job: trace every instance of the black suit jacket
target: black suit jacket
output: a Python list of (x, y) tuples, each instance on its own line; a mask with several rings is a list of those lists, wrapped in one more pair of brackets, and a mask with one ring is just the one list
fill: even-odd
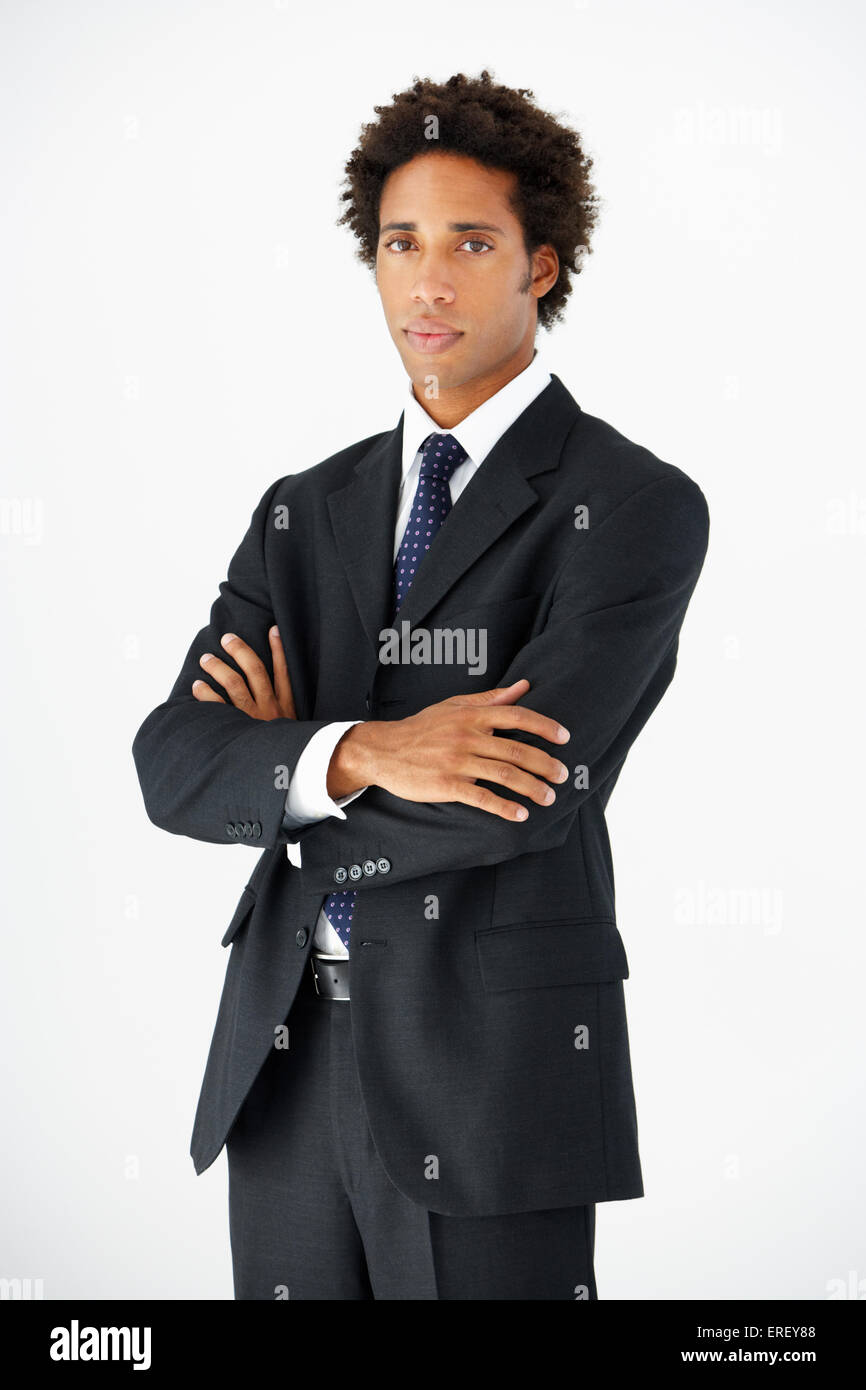
[[(622, 982), (629, 970), (615, 915), (613, 873), (604, 812), (627, 752), (673, 676), (681, 624), (705, 556), (709, 516), (702, 492), (688, 476), (581, 409), (556, 376), (499, 440), (454, 506), (398, 613), (416, 628), (486, 629), (488, 666), (481, 678), (454, 664), (384, 664), (379, 633), (393, 624), (392, 556), (403, 427), (362, 440), (305, 472), (279, 479), (264, 495), (168, 699), (147, 716), (132, 747), (148, 815), (162, 829), (212, 843), (255, 850), (258, 856), (222, 942), (232, 949), (192, 1134), (191, 1155), (199, 1174), (214, 1161), (289, 1011), (311, 950), (316, 917), (338, 869), (360, 864), (350, 966), (351, 1016), (364, 1102), (376, 1148), (396, 1188), (434, 1212), (483, 1216), (643, 1195)], [(282, 824), (287, 780), (312, 733), (334, 719), (399, 719), (454, 694), (508, 684), (525, 676), (532, 685), (521, 702), (561, 722), (572, 732), (567, 746), (519, 735), (578, 769), (547, 808), (516, 796), (530, 811), (526, 823), (511, 822), (462, 804), (415, 804), (373, 786), (336, 817), (288, 833)], [(234, 630), (269, 663), (268, 629), (276, 620), (285, 646), (299, 719), (258, 722), (229, 705), (197, 702), (190, 692), (201, 654)], [(286, 858), (287, 837), (302, 843), (302, 870)]]

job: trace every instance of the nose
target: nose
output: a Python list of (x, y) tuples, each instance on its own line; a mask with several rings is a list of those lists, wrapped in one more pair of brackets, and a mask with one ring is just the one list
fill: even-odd
[(411, 292), (414, 304), (430, 306), (452, 303), (455, 297), (455, 289), (445, 273), (443, 264), (433, 251), (422, 252), (416, 264), (417, 273)]

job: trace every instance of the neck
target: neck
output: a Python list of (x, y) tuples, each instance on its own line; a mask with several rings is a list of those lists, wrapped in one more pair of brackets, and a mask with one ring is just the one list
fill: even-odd
[(528, 367), (535, 356), (535, 348), (531, 342), (514, 356), (487, 373), (451, 388), (441, 389), (438, 397), (432, 400), (423, 399), (423, 383), (412, 382), (412, 390), (416, 400), (439, 427), (446, 431), (459, 423)]

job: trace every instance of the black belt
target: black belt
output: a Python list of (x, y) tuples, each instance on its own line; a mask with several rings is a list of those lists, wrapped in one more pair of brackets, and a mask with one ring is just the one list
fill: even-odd
[(349, 1001), (349, 957), (319, 957), (314, 950), (309, 957), (312, 972), (315, 992), (319, 997), (339, 1001)]

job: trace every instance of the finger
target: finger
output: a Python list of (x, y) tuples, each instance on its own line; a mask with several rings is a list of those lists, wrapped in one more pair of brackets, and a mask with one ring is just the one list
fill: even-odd
[(270, 704), (275, 705), (276, 699), (270, 677), (264, 664), (252, 647), (235, 634), (227, 632), (221, 639), (221, 645), (242, 669), (255, 704), (264, 708)]
[(518, 729), (525, 733), (535, 734), (552, 743), (564, 743), (569, 741), (571, 733), (556, 721), (525, 706), (513, 706), (506, 708), (493, 707), (478, 710), (476, 724), (491, 728)]
[(500, 784), (506, 787), (511, 791), (528, 797), (540, 805), (550, 805), (556, 800), (556, 792), (547, 782), (533, 776), (511, 763), (485, 758), (474, 757), (469, 760), (467, 775), (473, 778)]
[(196, 699), (202, 702), (214, 702), (225, 703), (225, 700), (216, 692), (203, 680), (196, 680), (192, 685), (192, 691)]
[(274, 626), (270, 630), (269, 635), (274, 673), (274, 686), (278, 705), (285, 717), (297, 719), (286, 658), (278, 627)]
[(523, 743), (519, 740), (496, 737), (492, 735), (481, 737), (471, 745), (469, 751), (473, 755), (496, 762), (506, 761), (529, 773), (556, 784), (562, 784), (568, 779), (569, 770), (566, 764), (529, 744)]
[(200, 659), (200, 664), (210, 679), (215, 681), (224, 688), (234, 706), (247, 712), (252, 712), (255, 707), (254, 701), (244, 678), (219, 658), (210, 653), (204, 653)]
[(499, 817), (511, 821), (521, 821), (528, 819), (529, 811), (519, 804), (500, 797), (488, 789), (473, 783), (461, 782), (455, 786), (452, 800), (481, 809)]
[(495, 688), (486, 693), (488, 698), (486, 703), (503, 704), (509, 703), (522, 697), (530, 687), (530, 681), (526, 678), (522, 678), (507, 687)]
[(494, 688), (486, 691), (473, 691), (459, 696), (451, 697), (451, 702), (477, 705), (508, 704), (522, 697), (530, 686), (528, 678), (522, 678), (507, 687)]

